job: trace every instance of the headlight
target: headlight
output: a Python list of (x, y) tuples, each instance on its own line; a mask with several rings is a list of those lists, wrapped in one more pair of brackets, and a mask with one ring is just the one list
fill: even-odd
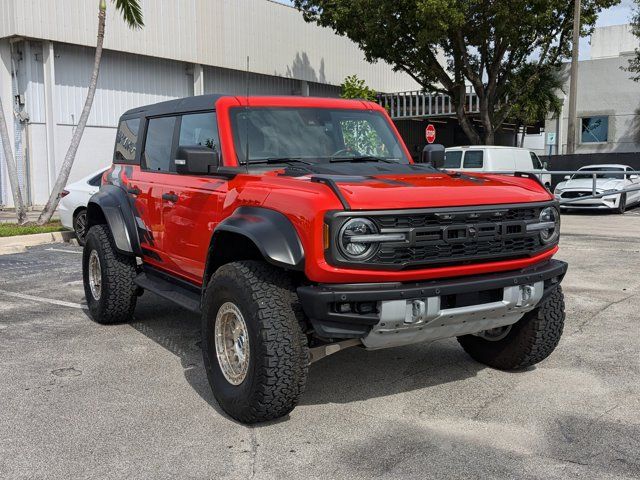
[(540, 224), (543, 228), (540, 229), (540, 236), (543, 243), (546, 244), (554, 242), (558, 239), (560, 232), (560, 215), (556, 207), (547, 207), (541, 210), (539, 218)]
[(371, 242), (369, 237), (378, 233), (378, 229), (372, 221), (365, 218), (354, 218), (347, 221), (340, 230), (339, 235), (339, 247), (342, 254), (349, 259), (362, 259), (368, 257), (377, 247), (377, 243)]
[(339, 231), (338, 238), (338, 247), (341, 254), (348, 260), (363, 260), (373, 255), (381, 242), (401, 242), (406, 240), (406, 233), (380, 233), (376, 225), (370, 220), (366, 218), (352, 218), (344, 223)]

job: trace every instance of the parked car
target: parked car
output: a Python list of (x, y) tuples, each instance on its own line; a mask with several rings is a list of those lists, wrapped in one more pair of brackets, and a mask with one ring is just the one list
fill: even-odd
[(546, 169), (535, 152), (523, 148), (499, 146), (464, 146), (447, 148), (444, 163), (444, 168), (454, 170), (481, 172), (488, 172), (505, 171), (509, 172), (518, 171), (536, 172), (544, 185), (551, 190), (551, 176)]
[(61, 194), (61, 198), (58, 208), (58, 213), (63, 226), (74, 231), (80, 245), (84, 245), (87, 231), (86, 207), (91, 196), (99, 190), (103, 173), (108, 169), (104, 168), (65, 187)]
[(578, 208), (615, 210), (619, 213), (624, 213), (627, 207), (640, 203), (640, 190), (619, 193), (622, 190), (635, 187), (640, 189), (640, 178), (637, 174), (625, 173), (635, 171), (630, 166), (617, 164), (598, 164), (581, 167), (578, 171), (590, 171), (603, 172), (596, 174), (596, 194), (612, 193), (598, 198), (587, 198), (583, 200), (576, 200), (585, 197), (593, 196), (593, 174), (587, 173), (577, 173), (572, 176), (566, 176), (564, 181), (558, 184), (554, 191), (555, 198), (559, 200), (575, 200), (560, 206), (563, 208)]
[(257, 422), (284, 416), (296, 406), (306, 386), (309, 364), (342, 349), (357, 346), (371, 350), (456, 337), (469, 356), (492, 367), (505, 370), (522, 369), (546, 359), (559, 342), (565, 317), (561, 286), (568, 264), (552, 258), (558, 250), (560, 219), (557, 203), (535, 176), (522, 174), (507, 178), (440, 171), (425, 163), (415, 164), (384, 108), (372, 102), (339, 99), (292, 97), (239, 97), (204, 95), (128, 110), (120, 119), (112, 168), (105, 174), (103, 187), (89, 201), (87, 215), (89, 230), (82, 258), (84, 286), (90, 315), (97, 323), (108, 324), (131, 320), (138, 297), (145, 289), (200, 314), (204, 365), (214, 396), (229, 415), (243, 422)]

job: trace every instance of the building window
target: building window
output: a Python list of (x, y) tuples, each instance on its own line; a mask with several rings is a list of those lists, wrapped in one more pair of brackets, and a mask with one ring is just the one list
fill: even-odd
[(594, 116), (592, 117), (583, 117), (581, 120), (581, 143), (606, 143), (608, 140), (608, 116)]
[(144, 151), (144, 164), (147, 169), (155, 171), (167, 172), (171, 172), (171, 155), (173, 136), (176, 121), (176, 117), (162, 117), (149, 120)]
[(140, 120), (138, 117), (133, 119), (123, 120), (120, 123), (116, 137), (115, 153), (114, 158), (114, 163), (134, 163), (136, 160), (136, 145), (138, 136), (138, 132)]
[(466, 151), (464, 157), (463, 164), (463, 168), (483, 168), (483, 151)]

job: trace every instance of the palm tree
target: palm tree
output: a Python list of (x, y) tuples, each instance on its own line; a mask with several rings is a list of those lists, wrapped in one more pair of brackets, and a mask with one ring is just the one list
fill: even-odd
[(6, 160), (8, 173), (13, 196), (14, 203), (17, 219), (19, 224), (22, 224), (26, 222), (26, 213), (21, 193), (19, 186), (16, 162), (12, 150), (9, 138), (7, 126), (1, 99), (0, 100), (0, 139), (2, 143), (4, 156)]
[[(43, 224), (49, 221), (58, 205), (61, 193), (67, 182), (92, 106), (97, 84), (102, 54), (106, 20), (106, 0), (99, 0), (97, 44), (94, 61), (94, 66), (84, 106), (63, 163), (49, 198), (36, 223)], [(130, 28), (137, 29), (144, 26), (142, 15), (142, 11), (139, 0), (112, 0), (115, 4), (116, 10), (120, 12), (124, 20)]]

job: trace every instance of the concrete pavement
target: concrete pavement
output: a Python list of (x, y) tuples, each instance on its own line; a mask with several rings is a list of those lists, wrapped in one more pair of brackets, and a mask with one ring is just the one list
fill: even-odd
[(564, 215), (560, 257), (571, 264), (564, 285), (567, 304), (567, 321), (562, 342), (551, 357), (536, 367), (520, 373), (499, 372), (472, 361), (453, 340), (373, 352), (352, 349), (324, 359), (311, 367), (307, 391), (300, 404), (288, 418), (254, 427), (241, 426), (222, 413), (211, 394), (202, 365), (199, 343), (199, 318), (148, 293), (141, 297), (132, 324), (104, 327), (91, 322), (84, 309), (79, 248), (63, 244), (34, 247), (24, 254), (0, 256), (0, 478), (14, 479), (31, 478), (306, 478), (549, 478), (640, 478), (640, 216), (631, 211), (623, 217), (612, 215)]

